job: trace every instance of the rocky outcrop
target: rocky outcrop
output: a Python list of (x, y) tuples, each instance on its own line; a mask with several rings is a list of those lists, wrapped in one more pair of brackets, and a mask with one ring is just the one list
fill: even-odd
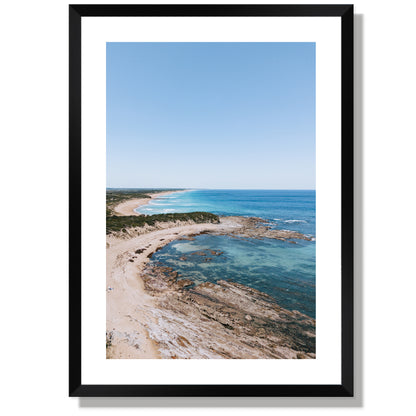
[(268, 223), (263, 219), (255, 217), (243, 217), (238, 216), (234, 217), (221, 217), (221, 223), (233, 221), (239, 225), (235, 229), (227, 232), (227, 234), (241, 237), (258, 239), (263, 238), (268, 238), (281, 240), (300, 239), (311, 241), (312, 238), (301, 233), (295, 231), (273, 228), (271, 224)]
[[(261, 238), (268, 238), (282, 240), (301, 239), (310, 241), (314, 239), (299, 232), (273, 228), (271, 224), (265, 223), (264, 219), (253, 217), (228, 216), (226, 217), (220, 217), (219, 222), (215, 218), (206, 222), (211, 228), (201, 232), (180, 237), (180, 239), (192, 241), (196, 235), (204, 234), (208, 233), (216, 235), (229, 235), (237, 237), (260, 239)], [(189, 225), (198, 224), (193, 219), (187, 220), (167, 221), (159, 222), (155, 221), (152, 225), (146, 223), (139, 226), (127, 226), (120, 231), (112, 231), (110, 235), (122, 239), (129, 239), (155, 231), (164, 229), (177, 228)], [(143, 217), (142, 221), (151, 217)], [(206, 215), (214, 215), (207, 213), (200, 213)], [(135, 219), (138, 217), (130, 217)]]
[(146, 291), (154, 297), (157, 306), (152, 312), (155, 324), (150, 323), (147, 328), (150, 336), (158, 345), (160, 353), (163, 358), (281, 358), (315, 358), (315, 320), (297, 311), (290, 311), (282, 308), (268, 295), (248, 287), (231, 281), (221, 280), (215, 284), (207, 282), (193, 287), (190, 280), (178, 280), (178, 275), (170, 267), (149, 266), (143, 273)]

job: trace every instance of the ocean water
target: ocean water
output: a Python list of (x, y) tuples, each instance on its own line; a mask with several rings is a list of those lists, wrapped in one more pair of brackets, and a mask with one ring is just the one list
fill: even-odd
[[(194, 240), (178, 240), (169, 244), (153, 255), (151, 261), (174, 268), (184, 278), (191, 279), (197, 284), (207, 281), (214, 282), (223, 279), (229, 279), (257, 289), (270, 295), (283, 307), (290, 310), (297, 310), (315, 318), (315, 241), (295, 240), (296, 244), (278, 240), (239, 238), (204, 234), (195, 237)], [(195, 190), (164, 196), (153, 200), (147, 205), (139, 207), (136, 211), (148, 215), (159, 213), (205, 211), (227, 216), (235, 215), (260, 217), (275, 228), (297, 231), (315, 237), (315, 191), (263, 190)], [(219, 255), (214, 254), (209, 250), (220, 251)]]

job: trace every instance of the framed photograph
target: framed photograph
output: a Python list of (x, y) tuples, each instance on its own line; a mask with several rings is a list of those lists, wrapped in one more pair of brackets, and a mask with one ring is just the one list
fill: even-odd
[(70, 158), (69, 291), (69, 396), (353, 396), (353, 5), (69, 5), (69, 154)]

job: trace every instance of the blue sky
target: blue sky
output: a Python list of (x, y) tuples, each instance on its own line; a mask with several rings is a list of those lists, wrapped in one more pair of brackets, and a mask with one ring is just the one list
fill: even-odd
[(107, 187), (153, 188), (274, 189), (315, 189), (315, 43), (107, 43)]

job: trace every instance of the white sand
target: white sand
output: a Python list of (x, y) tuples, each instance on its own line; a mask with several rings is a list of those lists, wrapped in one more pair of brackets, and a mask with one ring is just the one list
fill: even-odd
[(151, 200), (156, 198), (174, 193), (181, 192), (187, 192), (186, 191), (166, 191), (150, 194), (149, 193), (150, 198), (131, 199), (121, 203), (112, 209), (116, 215), (122, 215), (126, 216), (137, 215), (137, 216), (142, 215), (133, 210), (140, 206), (147, 205)]
[[(114, 236), (107, 236), (107, 331), (113, 334), (112, 346), (107, 349), (107, 358), (160, 358), (157, 345), (149, 336), (146, 328), (148, 323), (155, 323), (151, 311), (154, 306), (152, 297), (145, 292), (141, 274), (144, 267), (149, 260), (148, 256), (160, 248), (174, 240), (181, 237), (206, 231), (216, 231), (234, 228), (240, 226), (232, 220), (223, 219), (220, 224), (186, 224), (164, 223), (160, 224), (160, 228), (129, 239), (118, 238)], [(134, 253), (138, 249), (145, 249), (139, 254)]]

